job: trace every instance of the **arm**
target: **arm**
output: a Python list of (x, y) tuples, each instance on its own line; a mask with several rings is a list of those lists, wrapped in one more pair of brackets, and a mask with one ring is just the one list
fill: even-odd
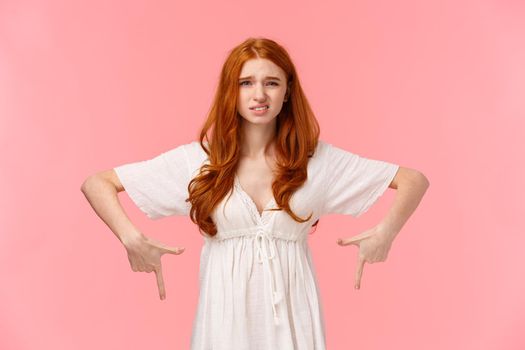
[(413, 213), (419, 204), (430, 184), (429, 180), (425, 176), (425, 175), (417, 170), (403, 167), (400, 168), (389, 187), (397, 190), (395, 199), (386, 216), (380, 222), (377, 226), (380, 232), (382, 232), (388, 239), (393, 240), (400, 231), (408, 219)]
[(137, 239), (142, 235), (139, 230), (135, 227), (126, 214), (118, 198), (118, 193), (125, 190), (114, 170), (112, 169), (98, 173), (87, 178), (82, 185), (81, 190), (96, 213), (104, 222), (124, 245), (132, 241)]
[(123, 209), (118, 198), (118, 193), (125, 190), (117, 175), (113, 169), (90, 176), (81, 186), (82, 191), (97, 214), (106, 224), (123, 244), (126, 248), (132, 271), (155, 272), (160, 299), (164, 300), (166, 296), (161, 263), (161, 257), (164, 253), (179, 255), (185, 250), (181, 247), (170, 247), (156, 240), (145, 236), (135, 227), (126, 214)]
[(359, 248), (357, 267), (355, 275), (355, 288), (360, 289), (362, 274), (365, 262), (371, 263), (385, 261), (387, 257), (393, 241), (405, 223), (418, 206), (430, 183), (426, 177), (420, 172), (416, 170), (403, 167), (400, 167), (395, 176), (389, 185), (389, 187), (397, 190), (395, 199), (387, 214), (379, 224), (374, 227), (359, 234), (345, 239), (338, 239), (337, 243), (342, 246), (355, 245)]

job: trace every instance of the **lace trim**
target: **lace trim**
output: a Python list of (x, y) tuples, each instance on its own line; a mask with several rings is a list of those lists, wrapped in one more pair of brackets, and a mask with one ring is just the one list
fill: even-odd
[(234, 185), (240, 195), (243, 202), (248, 209), (254, 221), (266, 225), (268, 222), (268, 214), (272, 213), (271, 211), (269, 212), (265, 210), (270, 208), (267, 207), (275, 204), (275, 198), (272, 198), (263, 210), (262, 214), (259, 214), (256, 205), (249, 195), (244, 191), (240, 184), (240, 180), (238, 178), (235, 174)]

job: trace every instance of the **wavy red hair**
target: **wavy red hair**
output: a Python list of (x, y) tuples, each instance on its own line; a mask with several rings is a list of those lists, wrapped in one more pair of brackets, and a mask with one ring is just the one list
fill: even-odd
[[(289, 98), (283, 105), (276, 121), (276, 133), (275, 144), (277, 171), (272, 187), (275, 201), (279, 208), (270, 210), (284, 210), (296, 221), (301, 223), (310, 219), (312, 214), (303, 219), (295, 215), (291, 209), (289, 203), (291, 196), (307, 180), (307, 165), (317, 146), (320, 132), (319, 125), (301, 87), (296, 70), (286, 50), (272, 39), (260, 38), (249, 38), (231, 50), (223, 66), (212, 106), (200, 133), (199, 139), (201, 146), (207, 154), (209, 162), (201, 167), (199, 174), (192, 179), (188, 186), (189, 198), (185, 200), (191, 203), (190, 218), (199, 228), (200, 232), (213, 237), (218, 231), (211, 217), (213, 210), (231, 190), (240, 157), (240, 145), (243, 136), (241, 130), (242, 117), (237, 110), (239, 87), (238, 81), (243, 64), (248, 60), (256, 58), (264, 58), (270, 60), (285, 71), (289, 92)], [(318, 220), (311, 226), (317, 226)]]

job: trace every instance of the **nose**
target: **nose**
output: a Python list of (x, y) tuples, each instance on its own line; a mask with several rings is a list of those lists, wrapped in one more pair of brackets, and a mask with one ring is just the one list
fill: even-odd
[(254, 98), (258, 101), (264, 100), (266, 97), (265, 90), (262, 84), (256, 84), (256, 86), (254, 92)]

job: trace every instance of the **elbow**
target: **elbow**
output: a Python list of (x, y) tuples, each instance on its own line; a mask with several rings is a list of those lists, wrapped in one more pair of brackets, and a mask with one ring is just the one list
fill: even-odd
[(89, 178), (83, 181), (85, 182), (82, 183), (80, 188), (81, 192), (85, 193), (87, 188), (87, 183)]
[(430, 181), (429, 180), (422, 172), (418, 171), (418, 181), (426, 188), (424, 189), (428, 189), (429, 185), (430, 185)]
[(91, 175), (87, 177), (81, 185), (80, 190), (82, 191), (80, 192), (86, 193), (86, 192), (90, 185), (93, 181), (96, 176), (97, 175)]
[(425, 188), (425, 190), (429, 187), (430, 183), (429, 179), (421, 172), (415, 169), (410, 169), (411, 171), (407, 173), (406, 180), (412, 185), (420, 186), (424, 188)]
[(427, 187), (428, 188), (430, 184), (430, 182), (428, 178), (422, 173), (421, 174)]

